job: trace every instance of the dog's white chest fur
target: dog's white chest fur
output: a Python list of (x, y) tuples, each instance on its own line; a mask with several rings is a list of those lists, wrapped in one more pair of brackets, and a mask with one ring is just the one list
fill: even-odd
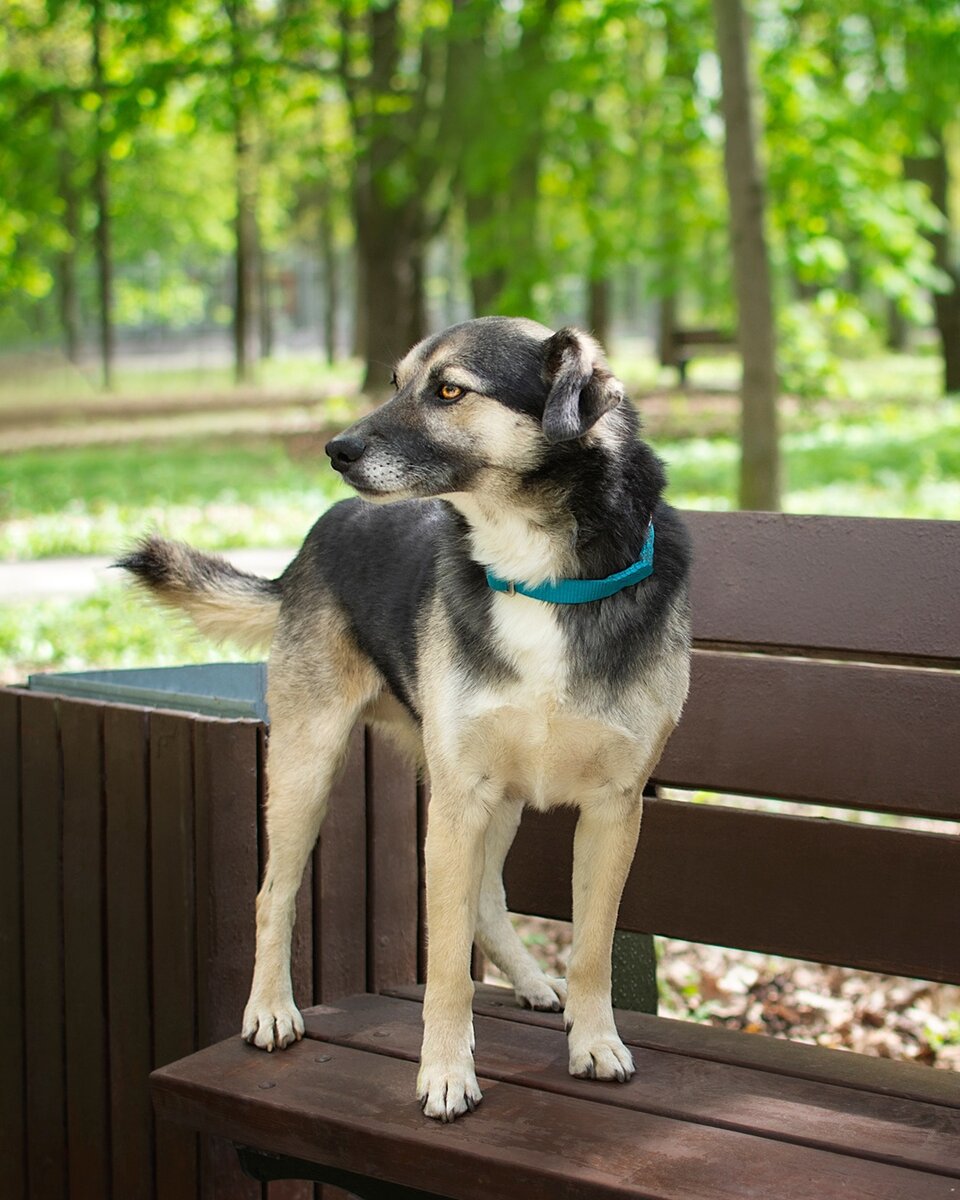
[(501, 691), (501, 699), (510, 693), (510, 703), (561, 704), (566, 694), (567, 675), (565, 638), (551, 605), (524, 596), (496, 593), (492, 606), (493, 632), (497, 648), (515, 670), (519, 678)]
[(552, 607), (526, 597), (498, 594), (493, 600), (493, 638), (499, 653), (510, 663), (514, 677), (499, 684), (455, 686), (444, 715), (446, 749), (469, 789), (494, 801), (500, 796), (513, 796), (541, 809), (560, 803), (582, 803), (592, 797), (627, 791), (633, 786), (646, 759), (635, 733), (592, 716), (590, 698), (573, 695), (570, 691), (566, 639)]

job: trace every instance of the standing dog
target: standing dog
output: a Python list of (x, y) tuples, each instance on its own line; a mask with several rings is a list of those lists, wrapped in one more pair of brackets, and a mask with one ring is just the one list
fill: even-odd
[[(337, 504), (316, 523), (294, 561), (276, 582), (239, 573), (222, 560), (158, 538), (147, 538), (120, 563), (161, 601), (186, 611), (202, 632), (252, 647), (269, 644), (270, 741), (267, 869), (257, 904), (256, 967), (243, 1022), (243, 1038), (266, 1050), (288, 1046), (304, 1031), (290, 988), (289, 955), (296, 893), (353, 725), (360, 719), (387, 727), (427, 767), (431, 783), (426, 859), (429, 962), (418, 1095), (427, 1116), (450, 1121), (481, 1101), (473, 1064), (470, 955), (473, 938), (512, 981), (519, 999), (534, 1008), (566, 1009), (571, 1074), (623, 1082), (633, 1074), (632, 1057), (616, 1033), (611, 1002), (611, 948), (619, 901), (639, 835), (643, 787), (681, 713), (689, 676), (688, 543), (679, 517), (660, 497), (666, 481), (661, 463), (637, 435), (637, 416), (592, 338), (570, 328), (555, 333), (531, 321), (489, 317), (457, 325), (416, 345), (395, 368), (396, 396), (326, 446), (333, 465), (363, 498)], [(524, 806), (579, 805), (573, 872), (574, 943), (566, 982), (546, 977), (521, 943), (507, 916), (501, 872)]]

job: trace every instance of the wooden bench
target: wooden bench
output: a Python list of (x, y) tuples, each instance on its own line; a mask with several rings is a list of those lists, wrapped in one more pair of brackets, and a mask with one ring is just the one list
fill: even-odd
[(671, 328), (660, 339), (661, 362), (663, 366), (672, 366), (677, 367), (680, 385), (685, 387), (687, 380), (688, 363), (695, 354), (705, 348), (709, 350), (729, 350), (737, 347), (737, 337), (732, 331), (714, 328)]
[[(476, 988), (476, 1063), (485, 1099), (475, 1113), (447, 1127), (423, 1118), (414, 1099), (422, 994), (417, 982), (391, 983), (387, 960), (423, 965), (419, 860), (408, 832), (405, 851), (381, 781), (362, 843), (356, 825), (333, 815), (322, 850), (333, 870), (322, 886), (344, 889), (356, 928), (330, 925), (327, 954), (349, 956), (351, 936), (366, 937), (366, 989), (337, 999), (329, 981), (324, 1004), (306, 1012), (306, 1038), (289, 1050), (269, 1056), (231, 1038), (153, 1073), (152, 1089), (157, 1116), (233, 1140), (246, 1169), (258, 1179), (307, 1179), (347, 1188), (361, 1197), (609, 1197), (912, 1200), (960, 1197), (960, 1083), (953, 1073), (630, 1012), (618, 1013), (619, 1029), (636, 1056), (637, 1074), (627, 1086), (570, 1079), (561, 1016), (520, 1010), (504, 989)], [(690, 513), (696, 556), (693, 597), (696, 648), (689, 706), (659, 765), (620, 915), (620, 928), (946, 982), (960, 983), (960, 839), (950, 823), (960, 820), (960, 523)], [(572, 813), (527, 814), (505, 872), (512, 910), (569, 919)], [(714, 805), (664, 795), (665, 789), (691, 789), (930, 820), (933, 828), (783, 814), (741, 799)], [(340, 793), (385, 768), (353, 754)], [(370, 886), (350, 892), (351, 862), (366, 862)], [(398, 913), (396, 878), (407, 880)]]

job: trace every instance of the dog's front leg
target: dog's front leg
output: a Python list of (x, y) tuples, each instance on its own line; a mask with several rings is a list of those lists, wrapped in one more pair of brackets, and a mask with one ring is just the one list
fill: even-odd
[(567, 975), (568, 990), (565, 1020), (568, 1031), (569, 1073), (579, 1077), (625, 1081), (634, 1074), (632, 1056), (617, 1034), (611, 999), (611, 965), (612, 945), (621, 895), (637, 844), (642, 813), (642, 792), (638, 790), (635, 795), (592, 802), (581, 811), (574, 842), (573, 893), (574, 942)]
[(472, 981), (470, 963), (484, 859), (484, 836), (489, 814), (485, 803), (440, 779), (433, 778), (425, 850), (428, 948), (427, 981), (423, 1012), (424, 1030), (417, 1093), (425, 1115), (448, 1122), (477, 1105), (481, 1098), (473, 1063)]

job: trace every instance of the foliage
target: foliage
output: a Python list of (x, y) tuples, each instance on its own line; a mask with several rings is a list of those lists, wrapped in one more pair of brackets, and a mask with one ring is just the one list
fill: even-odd
[[(548, 319), (604, 320), (588, 294), (607, 287), (620, 321), (633, 323), (663, 296), (677, 298), (681, 323), (732, 323), (718, 102), (719, 80), (707, 0), (590, 0), (475, 0), (348, 0), (261, 0), (13, 0), (0, 35), (0, 175), (0, 311), (0, 336), (51, 338), (67, 313), (66, 280), (75, 271), (82, 314), (93, 306), (94, 155), (101, 150), (109, 177), (112, 256), (120, 276), (114, 315), (124, 327), (209, 325), (225, 319), (224, 258), (235, 244), (236, 205), (248, 195), (258, 246), (265, 255), (320, 245), (329, 274), (352, 242), (386, 275), (391, 239), (418, 292), (453, 313), (468, 307), (530, 313)], [(930, 321), (929, 291), (953, 286), (931, 248), (946, 219), (909, 163), (929, 152), (932, 135), (955, 141), (960, 86), (955, 57), (960, 18), (948, 0), (845, 0), (827, 7), (774, 0), (756, 7), (754, 40), (764, 102), (775, 255), (786, 328), (800, 334), (791, 303), (814, 304), (825, 342), (832, 343), (855, 305), (880, 330), (892, 303), (914, 325)], [(784, 371), (802, 392), (830, 371), (827, 350), (804, 366), (801, 346), (788, 344)], [(95, 16), (104, 27), (100, 76), (92, 57)], [(444, 253), (431, 261), (426, 250), (439, 241)]]

